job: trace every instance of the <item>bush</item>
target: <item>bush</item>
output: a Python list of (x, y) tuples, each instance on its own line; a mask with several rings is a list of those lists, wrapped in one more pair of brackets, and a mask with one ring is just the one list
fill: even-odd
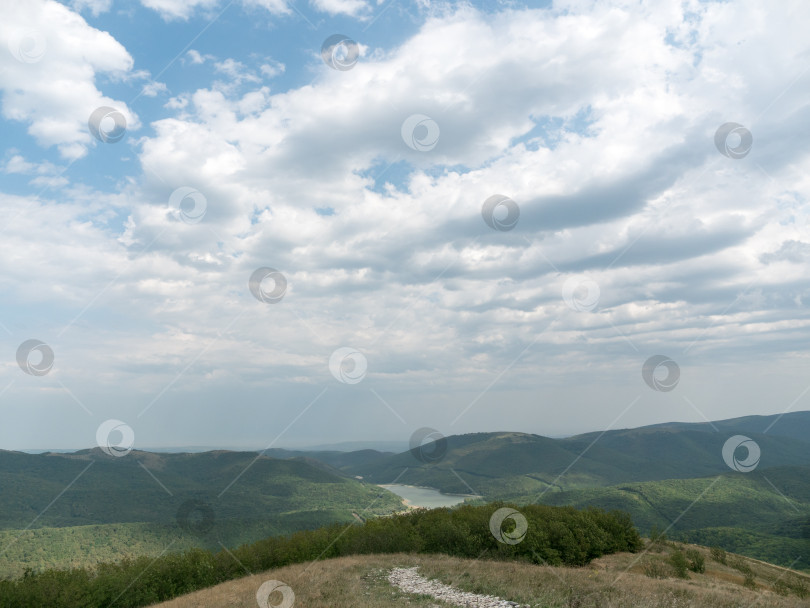
[(752, 574), (751, 566), (745, 561), (740, 558), (736, 558), (728, 561), (728, 565), (742, 573), (743, 575)]
[(658, 579), (666, 578), (668, 574), (668, 569), (664, 562), (656, 558), (648, 560), (642, 565), (642, 569), (645, 575), (651, 578)]
[(786, 581), (787, 585), (794, 594), (803, 599), (810, 595), (810, 590), (808, 590), (808, 586), (806, 580), (793, 576), (787, 576)]
[(686, 551), (685, 557), (688, 561), (688, 569), (696, 573), (705, 573), (705, 560), (702, 554), (697, 549), (690, 549)]
[(757, 586), (753, 572), (749, 571), (745, 575), (743, 586), (750, 589), (755, 590), (757, 589)]
[(675, 576), (679, 578), (688, 578), (688, 561), (682, 551), (676, 550), (669, 556), (669, 562), (673, 569)]
[(656, 525), (653, 525), (649, 532), (650, 544), (650, 550), (659, 553), (668, 545), (668, 538), (665, 532)]
[(773, 591), (779, 595), (786, 596), (790, 594), (790, 588), (788, 584), (783, 579), (777, 579), (772, 582)]
[(808, 596), (808, 588), (805, 581), (795, 576), (790, 575), (784, 578), (780, 578), (773, 581), (772, 584), (774, 591), (780, 595), (788, 595), (792, 592), (802, 599)]
[(718, 546), (713, 546), (715, 547), (711, 547), (710, 552), (711, 558), (715, 561), (722, 564), (726, 564), (727, 555), (724, 549)]

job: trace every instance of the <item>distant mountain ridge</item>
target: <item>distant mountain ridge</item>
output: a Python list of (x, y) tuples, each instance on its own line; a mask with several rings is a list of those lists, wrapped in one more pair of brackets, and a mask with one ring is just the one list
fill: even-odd
[[(737, 551), (788, 565), (789, 555), (803, 549), (810, 554), (810, 412), (796, 412), (778, 416), (751, 416), (708, 423), (668, 423), (554, 439), (520, 432), (473, 433), (446, 437), (446, 452), (433, 460), (416, 451), (389, 452), (366, 449), (352, 451), (271, 449), (261, 452), (220, 450), (198, 453), (158, 453), (135, 450), (121, 459), (109, 456), (97, 448), (69, 453), (30, 454), (0, 450), (0, 530), (44, 529), (35, 539), (28, 534), (16, 545), (18, 532), (9, 532), (13, 547), (0, 560), (0, 567), (36, 552), (37, 542), (60, 543), (59, 529), (85, 543), (108, 543), (104, 536), (142, 543), (157, 553), (171, 540), (179, 546), (226, 546), (335, 522), (390, 513), (402, 508), (399, 498), (374, 484), (396, 483), (426, 486), (450, 493), (481, 495), (483, 500), (503, 500), (622, 509), (630, 513), (643, 532), (653, 525), (666, 529), (675, 520), (672, 531), (699, 542), (720, 544)], [(734, 435), (746, 435), (758, 444), (762, 457), (752, 473), (733, 471), (723, 459), (723, 444)]]
[(771, 416), (752, 416), (709, 423), (669, 423), (583, 434), (560, 439), (515, 432), (474, 433), (446, 437), (446, 454), (435, 462), (425, 461), (409, 451), (396, 454), (371, 452), (311, 455), (348, 474), (362, 477), (375, 483), (399, 483), (428, 486), (449, 492), (469, 493), (470, 487), (489, 499), (513, 499), (530, 494), (588, 486), (603, 486), (618, 483), (701, 477), (731, 471), (721, 454), (726, 440), (735, 435), (744, 435), (754, 440), (761, 449), (760, 468), (783, 466), (810, 465), (810, 411)]

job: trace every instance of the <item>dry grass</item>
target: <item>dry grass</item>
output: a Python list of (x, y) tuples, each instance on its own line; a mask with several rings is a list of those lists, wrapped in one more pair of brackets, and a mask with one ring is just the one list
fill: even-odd
[(404, 594), (390, 586), (385, 578), (392, 567), (419, 565), (421, 574), (467, 591), (494, 595), (523, 604), (546, 608), (679, 608), (683, 607), (750, 608), (810, 606), (810, 597), (801, 600), (791, 590), (787, 596), (774, 592), (774, 580), (777, 589), (786, 592), (785, 581), (810, 583), (810, 577), (761, 562), (734, 557), (745, 562), (753, 572), (757, 587), (756, 591), (743, 587), (744, 576), (738, 569), (709, 560), (709, 550), (698, 548), (706, 556), (706, 571), (703, 575), (690, 572), (687, 580), (671, 578), (653, 579), (644, 574), (646, 564), (656, 560), (665, 564), (670, 548), (660, 553), (619, 554), (602, 558), (583, 568), (562, 568), (530, 565), (525, 563), (462, 559), (440, 556), (402, 554), (347, 557), (310, 564), (298, 564), (232, 581), (161, 604), (161, 608), (256, 608), (255, 592), (263, 582), (270, 579), (285, 581), (296, 594), (295, 606), (302, 608), (381, 608), (396, 607), (433, 608), (447, 604), (425, 597)]

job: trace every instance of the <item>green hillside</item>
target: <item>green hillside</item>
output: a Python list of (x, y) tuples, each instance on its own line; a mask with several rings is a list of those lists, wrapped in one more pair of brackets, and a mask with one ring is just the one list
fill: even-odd
[[(810, 543), (802, 535), (810, 510), (810, 412), (796, 412), (778, 416), (753, 416), (710, 423), (673, 423), (556, 439), (521, 433), (480, 433), (448, 437), (446, 454), (435, 462), (424, 462), (410, 452), (392, 455), (376, 453), (344, 459), (347, 464), (333, 463), (344, 471), (376, 483), (397, 483), (432, 487), (448, 493), (477, 493), (485, 500), (511, 500), (523, 505), (538, 502), (558, 505), (595, 506), (626, 511), (644, 533), (656, 526), (684, 539), (723, 548), (788, 566), (801, 554), (797, 567), (810, 568)], [(755, 471), (745, 474), (730, 470), (721, 455), (725, 440), (736, 434), (747, 435), (759, 445), (762, 455)]]
[[(733, 434), (677, 429), (639, 429), (606, 434), (595, 443), (591, 436), (557, 439), (518, 433), (485, 433), (447, 437), (447, 454), (436, 463), (424, 463), (409, 452), (374, 459), (355, 465), (342, 467), (343, 471), (375, 483), (397, 483), (429, 486), (451, 493), (467, 493), (470, 487), (488, 500), (511, 499), (533, 493), (626, 483), (681, 478), (685, 479), (721, 474), (730, 470), (722, 458), (723, 443)], [(810, 447), (807, 442), (792, 438), (750, 433), (749, 437), (758, 443), (762, 452), (759, 468), (791, 465), (810, 465)]]
[(712, 478), (647, 482), (599, 488), (581, 489), (547, 494), (542, 498), (545, 504), (580, 506), (596, 506), (607, 509), (619, 509), (630, 514), (635, 524), (644, 532), (667, 529), (670, 537), (709, 546), (720, 546), (728, 550), (778, 564), (801, 569), (810, 569), (810, 544), (806, 533), (810, 519), (810, 467), (783, 467), (749, 474), (731, 473)]
[(17, 575), (26, 567), (83, 565), (122, 556), (158, 555), (170, 545), (174, 550), (195, 546), (217, 550), (272, 536), (354, 519), (352, 511), (365, 516), (387, 514), (402, 509), (401, 499), (383, 489), (352, 479), (322, 464), (297, 460), (279, 460), (244, 452), (211, 452), (196, 454), (159, 454), (135, 451), (122, 458), (111, 457), (96, 449), (67, 454), (28, 454), (0, 451), (0, 576)]
[[(27, 567), (86, 565), (119, 557), (154, 556), (164, 551), (200, 547), (213, 550), (332, 523), (355, 521), (354, 511), (366, 517), (391, 513), (403, 508), (398, 497), (374, 485), (393, 482), (431, 487), (450, 493), (479, 493), (484, 501), (510, 500), (519, 504), (546, 503), (556, 505), (595, 506), (626, 511), (642, 531), (670, 528), (670, 535), (790, 566), (798, 555), (810, 556), (807, 520), (810, 514), (810, 446), (801, 431), (810, 428), (810, 412), (798, 412), (779, 417), (749, 417), (708, 424), (675, 423), (556, 439), (522, 433), (479, 433), (447, 437), (447, 452), (436, 462), (423, 462), (410, 452), (394, 454), (370, 450), (352, 452), (272, 450), (260, 458), (255, 452), (155, 453), (135, 451), (122, 458), (113, 458), (96, 449), (67, 454), (28, 454), (0, 451), (0, 576), (18, 575)], [(748, 475), (730, 470), (721, 457), (722, 445), (732, 434), (746, 434), (758, 443), (762, 454), (758, 469)], [(810, 568), (807, 557), (800, 558), (795, 567)]]

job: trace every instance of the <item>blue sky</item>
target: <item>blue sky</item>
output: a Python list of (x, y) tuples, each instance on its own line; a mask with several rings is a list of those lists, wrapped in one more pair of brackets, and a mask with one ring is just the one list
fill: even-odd
[[(573, 0), (550, 3), (339, 0), (132, 0), (35, 1), (0, 4), (0, 209), (3, 215), (0, 261), (0, 337), (5, 363), (0, 369), (0, 448), (87, 448), (106, 419), (130, 425), (137, 446), (291, 446), (372, 439), (405, 442), (416, 429), (429, 426), (447, 435), (474, 431), (513, 430), (556, 435), (676, 420), (700, 420), (808, 409), (808, 149), (810, 50), (803, 27), (810, 9), (796, 1), (772, 10), (754, 2), (592, 2)], [(332, 69), (320, 55), (325, 39), (344, 34), (360, 55), (350, 70)], [(106, 144), (93, 136), (87, 121), (102, 106), (127, 122), (122, 140)], [(642, 377), (645, 361), (660, 354), (677, 363), (678, 383), (668, 391)], [(19, 353), (31, 338), (45, 343), (54, 365), (37, 374), (41, 352)], [(497, 194), (500, 202), (486, 219), (486, 201)]]

